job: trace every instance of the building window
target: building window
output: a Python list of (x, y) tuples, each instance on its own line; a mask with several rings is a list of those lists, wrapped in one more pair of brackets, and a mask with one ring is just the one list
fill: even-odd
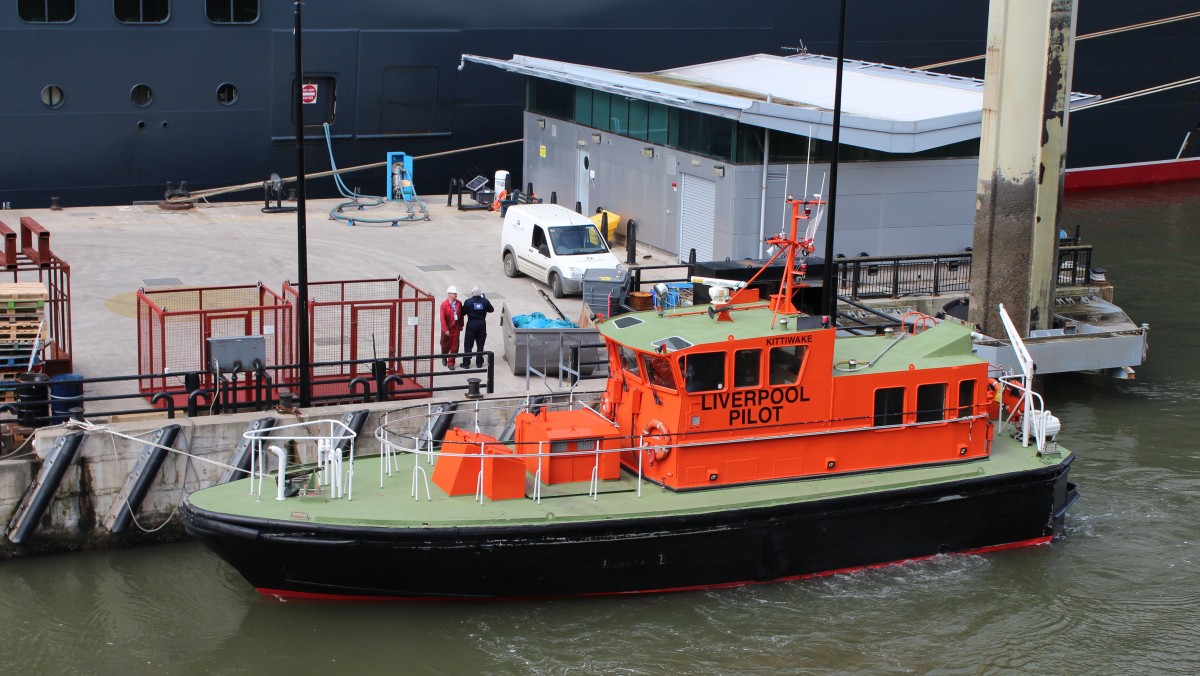
[(958, 402), (959, 406), (958, 417), (966, 417), (972, 415), (974, 402), (975, 384), (976, 380), (965, 380), (960, 382)]
[(917, 404), (916, 419), (917, 423), (941, 421), (945, 419), (945, 405), (946, 383), (921, 385), (917, 389)]
[(894, 388), (882, 388), (875, 391), (874, 426), (886, 426), (899, 425), (903, 423), (903, 407), (905, 390), (902, 386)]
[(23, 21), (34, 23), (64, 23), (74, 20), (76, 13), (76, 5), (75, 0), (18, 0), (18, 14)]
[(232, 105), (238, 99), (238, 92), (236, 86), (231, 83), (223, 83), (216, 90), (217, 101), (223, 105)]
[(259, 17), (259, 0), (205, 0), (205, 9), (208, 20), (214, 23), (232, 23), (243, 24), (256, 22)]
[(130, 94), (131, 102), (138, 107), (146, 107), (153, 101), (153, 92), (150, 86), (145, 84), (137, 84), (132, 89)]
[(41, 101), (48, 109), (55, 109), (59, 108), (63, 105), (65, 97), (62, 89), (56, 85), (47, 85), (41, 92)]
[(169, 16), (169, 0), (114, 0), (113, 6), (115, 18), (121, 23), (161, 23), (166, 22)]

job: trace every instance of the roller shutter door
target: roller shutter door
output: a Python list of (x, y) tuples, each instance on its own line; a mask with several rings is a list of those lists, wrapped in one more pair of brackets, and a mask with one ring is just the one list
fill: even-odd
[(680, 215), (680, 242), (679, 261), (686, 261), (691, 249), (696, 249), (696, 261), (711, 261), (713, 257), (713, 241), (715, 226), (715, 182), (684, 174), (682, 180)]

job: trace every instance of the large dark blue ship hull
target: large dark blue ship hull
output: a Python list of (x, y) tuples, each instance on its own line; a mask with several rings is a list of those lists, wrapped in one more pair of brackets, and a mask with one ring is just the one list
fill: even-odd
[(1073, 456), (1058, 464), (1008, 475), (943, 483), (842, 498), (699, 514), (650, 516), (635, 519), (459, 528), (420, 528), (358, 527), (267, 521), (211, 512), (185, 502), (182, 512), (187, 532), (223, 557), (260, 591), (273, 594), (322, 597), (455, 598), (528, 598), (685, 590), (792, 579), (955, 552), (968, 552), (1047, 542), (1062, 529), (1063, 515), (1078, 494), (1067, 478)]
[[(0, 80), (0, 126), (6, 139), (0, 161), (0, 208), (37, 208), (56, 195), (68, 206), (161, 199), (167, 181), (199, 189), (262, 181), (273, 172), (289, 177), (297, 172), (292, 113), (293, 3), (262, 3), (257, 22), (225, 26), (208, 21), (201, 6), (175, 6), (167, 22), (141, 25), (116, 22), (111, 4), (77, 2), (73, 21), (58, 23), (26, 23), (12, 4), (0, 11), (0, 61), (13, 65)], [(785, 54), (803, 45), (813, 52), (835, 54), (838, 2), (764, 0), (735, 8), (714, 0), (647, 3), (613, 0), (578, 3), (521, 3), (511, 6), (461, 0), (421, 6), (382, 0), (305, 5), (304, 71), (322, 83), (318, 104), (331, 118), (335, 160), (341, 168), (384, 161), (389, 150), (420, 156), (519, 138), (524, 91), (518, 77), (485, 68), (456, 69), (462, 52), (505, 58), (517, 53), (605, 67), (647, 71), (756, 53)], [(988, 3), (851, 1), (847, 19), (847, 57), (908, 67), (983, 54)], [(1194, 86), (1094, 109), (1070, 120), (1070, 167), (1153, 161), (1200, 154), (1200, 138), (1184, 141), (1200, 120)], [(1198, 75), (1200, 58), (1194, 19), (1078, 43), (1073, 89), (1107, 97)], [(419, 192), (443, 195), (451, 179), (509, 169), (520, 178), (520, 146), (512, 145), (420, 161), (414, 175)], [(1079, 34), (1171, 16), (1194, 10), (1193, 2), (1150, 0), (1133, 5), (1115, 0), (1081, 0)], [(325, 171), (331, 166), (319, 126), (310, 129), (306, 171)], [(386, 177), (383, 169), (347, 177), (347, 184), (381, 195)], [(943, 69), (957, 74), (981, 76), (982, 60)], [(313, 196), (333, 196), (332, 179), (310, 182)], [(62, 95), (51, 108), (41, 98), (52, 86)]]

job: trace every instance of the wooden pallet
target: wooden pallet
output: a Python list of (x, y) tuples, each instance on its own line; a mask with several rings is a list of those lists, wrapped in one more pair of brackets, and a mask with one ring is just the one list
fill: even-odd
[(40, 321), (35, 322), (29, 321), (0, 321), (0, 343), (27, 342), (32, 349), (33, 342), (40, 339), (45, 340), (46, 329), (45, 324)]
[(42, 283), (34, 282), (16, 282), (14, 283), (0, 283), (0, 314), (20, 314), (24, 315), (39, 314), (43, 311), (48, 298), (48, 291)]

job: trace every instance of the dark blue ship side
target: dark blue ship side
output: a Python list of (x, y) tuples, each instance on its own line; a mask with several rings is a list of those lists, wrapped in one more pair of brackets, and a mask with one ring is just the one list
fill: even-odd
[[(43, 207), (57, 194), (65, 205), (104, 204), (160, 199), (167, 182), (186, 181), (192, 190), (264, 180), (273, 172), (287, 176), (296, 173), (290, 88), (293, 84), (293, 3), (229, 2), (241, 23), (207, 17), (217, 3), (49, 0), (9, 4), (0, 10), (0, 60), (7, 65), (0, 81), (0, 124), (5, 140), (0, 162), (0, 208)], [(309, 123), (331, 120), (337, 165), (345, 167), (382, 161), (390, 150), (418, 156), (519, 138), (523, 89), (513, 76), (486, 69), (456, 69), (463, 52), (507, 58), (516, 53), (613, 68), (646, 71), (761, 52), (779, 54), (803, 45), (814, 52), (834, 54), (838, 3), (759, 0), (737, 7), (713, 0), (644, 3), (627, 0), (594, 0), (586, 3), (526, 2), (508, 6), (459, 0), (429, 4), (354, 0), (341, 3), (310, 3), (304, 7), (305, 79), (318, 84), (318, 103), (305, 116)], [(983, 53), (988, 3), (896, 2), (869, 0), (849, 3), (847, 57), (912, 67)], [(1200, 154), (1199, 133), (1184, 148), (1184, 137), (1200, 120), (1195, 86), (1128, 101), (1071, 119), (1071, 166), (1150, 161)], [(1109, 96), (1200, 74), (1195, 19), (1079, 43), (1074, 89)], [(520, 147), (513, 145), (420, 161), (414, 173), (420, 192), (444, 193), (451, 176), (469, 177), (508, 167), (519, 177)], [(1149, 0), (1133, 5), (1112, 0), (1082, 0), (1079, 34), (1190, 12), (1193, 2)], [(319, 125), (309, 130), (308, 171), (327, 170), (330, 164)], [(349, 176), (347, 184), (381, 192), (385, 177), (368, 173)], [(981, 74), (982, 60), (946, 69), (967, 76)], [(335, 187), (329, 180), (311, 183), (311, 192), (330, 195)], [(25, 20), (47, 10), (54, 21)]]

